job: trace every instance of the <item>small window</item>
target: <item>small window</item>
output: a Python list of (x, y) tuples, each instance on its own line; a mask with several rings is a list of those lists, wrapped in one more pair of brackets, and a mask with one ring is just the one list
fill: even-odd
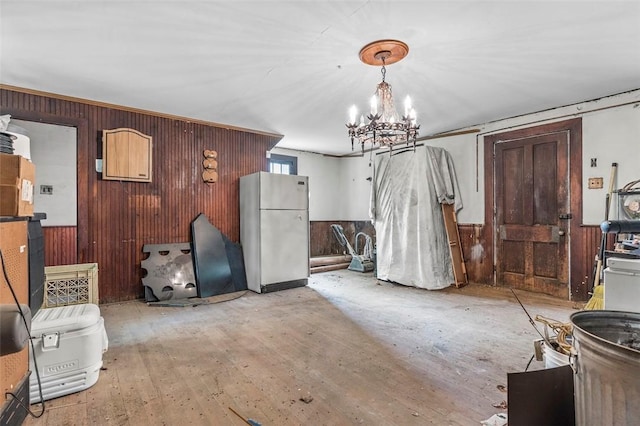
[(269, 161), (269, 172), (279, 174), (297, 175), (297, 157), (290, 156), (277, 154), (271, 154)]

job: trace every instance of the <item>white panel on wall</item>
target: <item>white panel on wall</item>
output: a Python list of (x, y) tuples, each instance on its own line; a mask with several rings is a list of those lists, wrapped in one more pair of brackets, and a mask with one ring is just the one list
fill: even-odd
[[(46, 213), (47, 219), (42, 221), (42, 226), (77, 226), (77, 181), (76, 177), (77, 163), (76, 158), (77, 136), (75, 127), (62, 126), (12, 119), (11, 122), (26, 129), (30, 138), (31, 160), (35, 164), (36, 170), (34, 193), (34, 211)], [(41, 186), (49, 186), (53, 191), (49, 194), (41, 194)]]
[(341, 183), (340, 182), (340, 159), (324, 155), (293, 150), (274, 148), (272, 153), (297, 157), (297, 169), (298, 175), (309, 177), (309, 217), (311, 221), (337, 220), (337, 217), (342, 206), (339, 200)]
[(337, 220), (352, 221), (370, 221), (369, 210), (370, 203), (371, 183), (370, 179), (373, 175), (373, 169), (371, 165), (370, 157), (370, 153), (365, 153), (363, 157), (342, 158), (340, 161), (341, 171), (340, 169), (341, 201), (343, 208), (340, 216)]
[(451, 155), (453, 161), (461, 196), (463, 207), (457, 214), (458, 223), (471, 224), (484, 223), (484, 184), (483, 151), (479, 145), (476, 153), (476, 133), (470, 133), (461, 135), (424, 141), (425, 145), (440, 147), (448, 151)]
[[(605, 220), (605, 202), (610, 183), (612, 163), (618, 163), (613, 189), (621, 189), (629, 182), (640, 179), (640, 107), (632, 105), (626, 105), (620, 107), (594, 112), (583, 117), (583, 224), (598, 225)], [(588, 179), (594, 177), (603, 177), (603, 189), (588, 189)], [(609, 219), (618, 219), (617, 197), (613, 195)], [(591, 159), (596, 159), (596, 167), (591, 167)]]

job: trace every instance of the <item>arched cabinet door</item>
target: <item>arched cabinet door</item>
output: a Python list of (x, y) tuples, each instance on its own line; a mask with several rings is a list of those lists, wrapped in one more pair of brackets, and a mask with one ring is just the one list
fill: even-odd
[(120, 180), (146, 182), (152, 182), (152, 137), (132, 129), (126, 128), (118, 128), (110, 130), (103, 130), (103, 173), (102, 178), (106, 180)]

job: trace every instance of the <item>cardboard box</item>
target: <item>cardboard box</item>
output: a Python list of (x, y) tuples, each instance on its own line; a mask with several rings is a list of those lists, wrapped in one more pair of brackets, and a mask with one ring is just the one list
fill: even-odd
[(0, 153), (0, 216), (33, 216), (34, 209), (33, 204), (35, 173), (35, 165), (26, 159), (18, 155), (4, 154)]

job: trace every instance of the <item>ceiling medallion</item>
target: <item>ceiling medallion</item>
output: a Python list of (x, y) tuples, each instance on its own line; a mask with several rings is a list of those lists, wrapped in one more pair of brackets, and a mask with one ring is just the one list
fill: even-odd
[(353, 149), (356, 140), (360, 143), (363, 153), (368, 142), (373, 146), (377, 145), (381, 147), (388, 146), (391, 151), (393, 145), (413, 142), (414, 150), (419, 128), (416, 119), (416, 114), (411, 104), (411, 98), (407, 96), (404, 103), (404, 115), (400, 116), (396, 110), (392, 94), (391, 86), (385, 81), (386, 71), (386, 66), (402, 60), (408, 53), (409, 49), (406, 43), (398, 40), (379, 40), (368, 44), (361, 49), (359, 53), (360, 60), (367, 65), (381, 66), (382, 81), (378, 85), (375, 93), (370, 101), (370, 114), (365, 119), (364, 115), (360, 115), (359, 122), (356, 120), (358, 111), (355, 104), (349, 109), (349, 121), (346, 125)]

